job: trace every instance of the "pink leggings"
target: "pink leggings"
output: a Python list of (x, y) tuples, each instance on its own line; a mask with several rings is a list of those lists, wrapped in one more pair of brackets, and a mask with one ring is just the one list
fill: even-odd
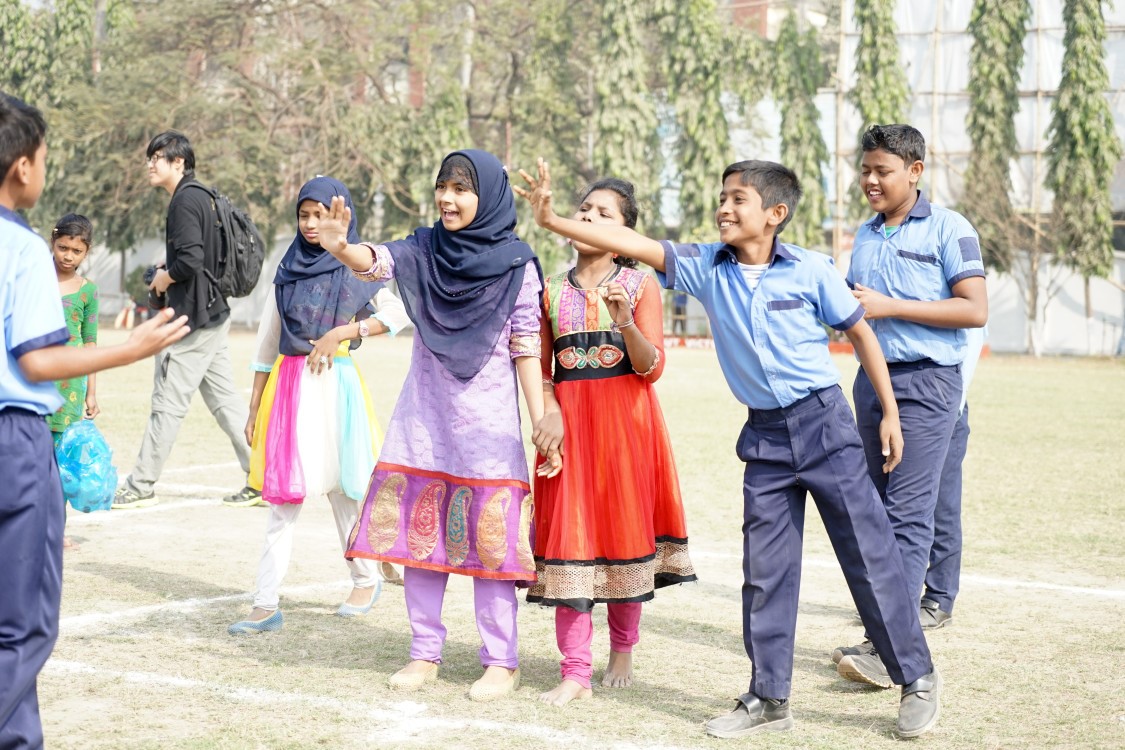
[[(563, 655), (561, 663), (562, 680), (570, 679), (589, 689), (593, 671), (592, 658), (593, 623), (591, 613), (577, 611), (567, 606), (555, 606), (557, 646)], [(639, 641), (639, 625), (641, 614), (641, 602), (631, 603), (611, 603), (607, 604), (611, 650), (622, 653), (632, 652), (632, 647)]]

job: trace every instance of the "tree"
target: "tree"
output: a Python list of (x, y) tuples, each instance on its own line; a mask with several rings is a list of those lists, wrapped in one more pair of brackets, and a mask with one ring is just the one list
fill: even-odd
[(825, 245), (824, 222), (829, 217), (822, 167), (830, 157), (819, 126), (819, 114), (815, 100), (818, 88), (825, 81), (827, 71), (821, 63), (819, 43), (815, 31), (799, 32), (797, 14), (791, 13), (786, 16), (775, 44), (774, 97), (781, 105), (781, 161), (796, 172), (803, 190), (803, 197), (795, 214), (786, 228), (787, 240), (803, 247), (819, 247)]
[[(855, 69), (855, 85), (849, 97), (861, 116), (860, 138), (871, 125), (900, 123), (904, 120), (909, 93), (907, 81), (901, 65), (894, 18), (895, 0), (855, 0), (854, 19), (859, 32)], [(856, 181), (852, 184), (851, 214), (855, 219), (869, 214), (869, 207)]]

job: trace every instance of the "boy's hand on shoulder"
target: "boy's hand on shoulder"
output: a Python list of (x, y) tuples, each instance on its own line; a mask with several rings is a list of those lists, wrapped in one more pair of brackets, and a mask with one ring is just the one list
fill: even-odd
[(132, 362), (154, 354), (185, 337), (191, 330), (187, 323), (187, 316), (183, 315), (173, 320), (174, 311), (170, 308), (164, 308), (151, 318), (135, 328), (127, 341), (127, 345), (133, 349)]
[(871, 320), (891, 317), (895, 317), (895, 299), (857, 283), (853, 290), (853, 295), (865, 310), (864, 319)]
[(519, 169), (519, 174), (528, 185), (530, 189), (525, 189), (513, 184), (512, 189), (518, 195), (524, 198), (531, 204), (536, 223), (542, 227), (549, 228), (550, 223), (556, 216), (552, 204), (551, 180), (547, 163), (540, 157), (537, 161), (538, 178), (534, 178), (523, 169)]
[(894, 415), (884, 416), (880, 423), (880, 437), (882, 445), (882, 454), (885, 459), (883, 466), (883, 473), (888, 474), (892, 472), (902, 460), (904, 441), (898, 416)]

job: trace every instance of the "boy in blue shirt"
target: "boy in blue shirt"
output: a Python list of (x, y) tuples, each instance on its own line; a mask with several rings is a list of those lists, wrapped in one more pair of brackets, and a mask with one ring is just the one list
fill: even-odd
[(44, 419), (63, 403), (53, 382), (128, 363), (150, 355), (187, 334), (183, 318), (172, 322), (170, 309), (137, 329), (125, 344), (111, 347), (79, 348), (65, 347), (68, 337), (51, 256), (46, 244), (15, 210), (35, 206), (45, 183), (46, 125), (39, 111), (0, 91), (0, 319), (4, 320), (0, 335), (5, 355), (0, 365), (0, 518), (0, 569), (6, 578), (0, 601), (0, 748), (43, 747), (35, 681), (57, 638), (60, 597), (64, 503), (50, 432)]
[[(965, 218), (951, 210), (931, 205), (917, 186), (924, 170), (925, 142), (919, 130), (907, 125), (875, 125), (863, 135), (860, 185), (876, 215), (857, 230), (847, 278), (886, 356), (906, 447), (900, 467), (890, 476), (880, 470), (881, 407), (865, 365), (860, 368), (853, 386), (853, 399), (870, 475), (884, 502), (899, 544), (911, 596), (920, 601), (934, 535), (934, 517), (941, 472), (951, 441), (962, 397), (961, 365), (966, 353), (966, 329), (984, 326), (988, 311), (984, 269), (976, 232)], [(877, 645), (869, 642), (835, 650), (839, 673), (848, 679), (881, 687), (892, 686)]]
[(919, 737), (937, 722), (941, 684), (919, 625), (916, 601), (906, 587), (902, 563), (886, 513), (867, 475), (863, 450), (852, 413), (838, 385), (839, 374), (830, 358), (822, 321), (846, 333), (870, 374), (883, 408), (881, 434), (882, 471), (891, 472), (898, 462), (903, 444), (884, 360), (862, 311), (828, 257), (777, 241), (802, 192), (795, 174), (781, 165), (758, 161), (741, 161), (726, 168), (716, 216), (720, 242), (707, 244), (659, 243), (630, 229), (561, 218), (552, 209), (548, 167), (540, 159), (538, 181), (521, 171), (532, 190), (514, 189), (534, 206), (536, 223), (570, 239), (650, 264), (666, 287), (698, 297), (709, 315), (720, 364), (733, 393), (750, 411), (736, 448), (746, 467), (744, 475), (744, 547), (743, 626), (745, 647), (753, 665), (749, 690), (739, 697), (734, 710), (707, 723), (707, 733), (725, 739), (792, 727), (789, 703), (800, 575), (805, 495), (811, 491), (859, 611), (902, 691), (896, 732), (903, 737)]

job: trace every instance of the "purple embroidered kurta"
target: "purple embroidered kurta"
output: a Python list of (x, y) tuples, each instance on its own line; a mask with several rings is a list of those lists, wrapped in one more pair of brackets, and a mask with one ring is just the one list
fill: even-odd
[[(380, 457), (372, 475), (362, 511), (350, 539), (346, 556), (376, 559), (419, 568), (503, 580), (535, 580), (531, 543), (532, 501), (520, 420), (514, 357), (539, 356), (541, 283), (532, 263), (527, 265), (515, 308), (485, 365), (473, 379), (463, 383), (446, 370), (415, 334), (410, 368), (387, 429)], [(355, 274), (367, 280), (393, 279), (395, 256), (418, 251), (417, 245), (409, 239), (373, 247), (374, 263), (370, 272)]]

